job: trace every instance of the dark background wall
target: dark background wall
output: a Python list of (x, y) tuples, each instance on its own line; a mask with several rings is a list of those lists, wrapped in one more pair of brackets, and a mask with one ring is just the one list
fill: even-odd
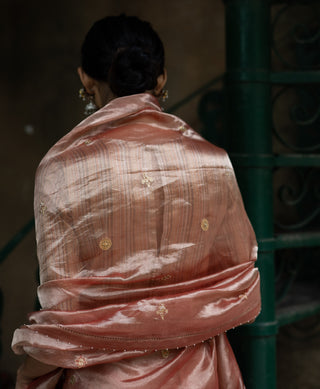
[[(130, 15), (136, 15), (151, 22), (162, 38), (166, 49), (166, 63), (168, 71), (169, 106), (224, 71), (224, 8), (222, 0), (130, 0), (97, 0), (93, 1), (75, 0), (47, 2), (41, 1), (1, 0), (0, 40), (1, 44), (0, 102), (1, 116), (0, 149), (1, 204), (0, 249), (33, 216), (33, 191), (35, 170), (42, 157), (53, 143), (83, 119), (83, 103), (77, 98), (80, 85), (76, 71), (79, 61), (80, 46), (85, 34), (94, 21), (107, 15), (114, 15), (124, 12)], [(21, 359), (11, 352), (10, 346), (13, 330), (27, 320), (27, 313), (34, 309), (37, 265), (34, 236), (32, 231), (0, 266), (0, 287), (4, 294), (4, 309), (0, 324), (3, 347), (0, 363), (0, 369), (14, 373)], [(177, 113), (197, 129), (200, 125), (196, 116), (196, 99)]]

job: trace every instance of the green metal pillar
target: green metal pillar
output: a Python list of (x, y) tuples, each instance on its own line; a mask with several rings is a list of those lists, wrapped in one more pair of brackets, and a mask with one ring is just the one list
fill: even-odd
[(231, 155), (248, 214), (256, 233), (259, 244), (259, 258), (257, 264), (260, 270), (261, 277), (262, 311), (255, 323), (240, 328), (232, 335), (232, 339), (247, 389), (272, 389), (276, 387), (276, 330), (274, 284), (274, 254), (272, 245), (273, 233), (272, 178), (271, 101), (270, 68), (270, 5), (268, 0), (225, 0), (227, 65), (226, 79), (227, 101), (227, 128), (229, 140), (229, 151)]

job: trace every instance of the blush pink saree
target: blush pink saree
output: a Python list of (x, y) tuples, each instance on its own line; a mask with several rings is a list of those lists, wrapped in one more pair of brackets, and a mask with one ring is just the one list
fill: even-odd
[(156, 389), (160, 388), (237, 389), (244, 388), (238, 367), (225, 333), (229, 329), (254, 319), (260, 311), (259, 275), (254, 265), (257, 249), (254, 233), (246, 214), (230, 162), (225, 152), (204, 140), (179, 118), (162, 112), (156, 99), (147, 93), (116, 99), (82, 122), (56, 144), (43, 159), (37, 171), (35, 195), (36, 227), (41, 284), (37, 290), (43, 310), (30, 314), (30, 323), (15, 331), (12, 349), (18, 354), (26, 353), (41, 362), (59, 367), (56, 371), (36, 380), (29, 388), (55, 388), (58, 382), (62, 388), (93, 389), (117, 388)]

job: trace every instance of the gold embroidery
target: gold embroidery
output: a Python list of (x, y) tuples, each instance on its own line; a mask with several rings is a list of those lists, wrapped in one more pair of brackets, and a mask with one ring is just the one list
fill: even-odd
[(72, 375), (69, 380), (69, 383), (72, 385), (76, 384), (77, 381), (77, 377), (74, 375)]
[(41, 214), (45, 214), (45, 213), (47, 209), (46, 205), (41, 201), (40, 204), (40, 212)]
[(181, 126), (177, 129), (182, 133), (183, 133), (187, 130), (186, 126), (182, 125), (184, 126)]
[(91, 144), (93, 142), (89, 139), (86, 139), (84, 143), (87, 145)]
[(165, 282), (171, 279), (172, 279), (172, 275), (171, 274), (167, 274), (165, 275), (161, 275), (157, 276), (159, 277), (155, 276), (150, 279), (150, 283), (153, 285), (159, 284), (159, 282)]
[(150, 187), (153, 182), (154, 181), (152, 177), (149, 176), (145, 173), (143, 173), (143, 179), (141, 181), (142, 184), (148, 186), (146, 187)]
[(248, 299), (247, 293), (243, 293), (245, 294), (240, 294), (238, 297), (242, 299)]
[(161, 350), (162, 357), (165, 359), (168, 358), (168, 357), (170, 353), (171, 352), (167, 349), (165, 350)]
[(87, 364), (87, 359), (83, 356), (78, 356), (75, 360), (75, 364), (76, 364), (78, 368), (82, 368), (86, 366)]
[(110, 249), (112, 245), (112, 242), (110, 238), (105, 238), (100, 241), (99, 246), (101, 249), (105, 251)]
[(162, 318), (160, 319), (164, 320), (165, 316), (166, 315), (168, 314), (168, 310), (165, 306), (164, 304), (160, 304), (160, 306), (159, 306), (157, 311), (155, 312)]
[(209, 228), (209, 222), (208, 220), (204, 218), (203, 220), (202, 218), (201, 224), (201, 228), (203, 231), (207, 231)]

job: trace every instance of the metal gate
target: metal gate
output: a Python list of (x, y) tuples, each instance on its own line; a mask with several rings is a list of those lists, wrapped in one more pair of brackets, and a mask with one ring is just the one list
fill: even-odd
[(245, 380), (248, 389), (272, 389), (276, 387), (276, 335), (279, 327), (320, 312), (319, 275), (320, 215), (320, 154), (320, 30), (319, 5), (316, 1), (292, 2), (272, 2), (265, 0), (225, 0), (227, 65), (226, 76), (226, 101), (228, 148), (234, 165), (249, 217), (252, 222), (258, 239), (259, 249), (258, 265), (261, 275), (262, 311), (255, 323), (239, 328), (232, 337)]

